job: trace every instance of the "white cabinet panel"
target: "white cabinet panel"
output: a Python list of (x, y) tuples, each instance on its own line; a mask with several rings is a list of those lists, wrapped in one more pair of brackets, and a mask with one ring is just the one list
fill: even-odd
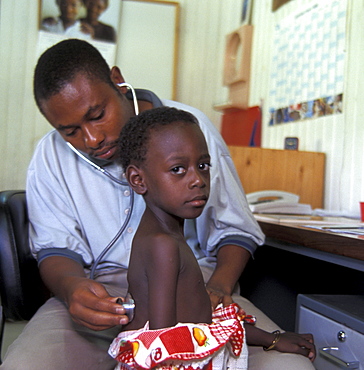
[[(298, 305), (296, 329), (299, 333), (313, 333), (317, 352), (317, 357), (314, 363), (317, 370), (335, 370), (348, 368), (364, 370), (364, 334), (362, 331), (362, 323), (357, 315), (357, 310), (353, 310), (353, 318), (346, 312), (340, 311), (341, 307), (336, 310), (331, 306), (325, 306), (325, 303), (319, 303), (309, 300), (305, 301), (304, 296), (299, 296)], [(362, 310), (362, 298), (359, 298), (358, 304), (360, 305), (359, 310)]]

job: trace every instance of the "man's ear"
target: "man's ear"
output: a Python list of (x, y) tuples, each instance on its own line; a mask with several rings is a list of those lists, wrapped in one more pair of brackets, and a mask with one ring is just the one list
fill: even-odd
[(126, 171), (125, 172), (126, 178), (131, 187), (137, 194), (144, 195), (147, 191), (147, 187), (144, 181), (143, 170), (140, 168), (134, 165), (129, 165)]
[(127, 91), (127, 87), (118, 87), (118, 85), (118, 84), (126, 82), (125, 81), (120, 70), (117, 66), (113, 66), (111, 69), (110, 74), (111, 79), (113, 83), (117, 86), (123, 94), (125, 94)]

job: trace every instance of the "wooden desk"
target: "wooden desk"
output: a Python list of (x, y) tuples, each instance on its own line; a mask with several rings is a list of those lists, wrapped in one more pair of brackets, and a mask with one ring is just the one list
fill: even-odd
[[(269, 220), (264, 214), (264, 219), (256, 217), (266, 237), (266, 242), (264, 246), (258, 248), (254, 258), (249, 263), (240, 280), (242, 295), (246, 297), (284, 329), (293, 331), (295, 327), (295, 321), (296, 299), (298, 294), (355, 294), (364, 295), (364, 239), (360, 236), (328, 232), (302, 226), (305, 223), (285, 222), (281, 220)], [(346, 224), (359, 221), (343, 219)]]
[(310, 204), (313, 209), (323, 207), (325, 163), (325, 153), (288, 150), (269, 149), (265, 148), (234, 146), (229, 146), (229, 150), (237, 171), (239, 177), (243, 185), (246, 194), (253, 192), (264, 190), (278, 190), (290, 192), (300, 196), (300, 202)]
[[(270, 218), (268, 215), (256, 216), (256, 217), (266, 237), (266, 245), (291, 251), (300, 254), (319, 259), (358, 270), (364, 271), (364, 235), (342, 234), (325, 231), (303, 226), (309, 223), (304, 220), (297, 222), (284, 222), (284, 215), (281, 219), (276, 215)], [(335, 223), (341, 222), (344, 224), (362, 225), (356, 220), (332, 218), (321, 218), (322, 222), (333, 225)]]

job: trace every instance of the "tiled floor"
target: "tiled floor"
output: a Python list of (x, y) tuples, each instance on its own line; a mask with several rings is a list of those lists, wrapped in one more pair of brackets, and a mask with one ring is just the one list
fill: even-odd
[(6, 322), (5, 324), (4, 335), (1, 353), (1, 358), (3, 359), (6, 352), (7, 348), (17, 337), (21, 332), (25, 326), (26, 322)]

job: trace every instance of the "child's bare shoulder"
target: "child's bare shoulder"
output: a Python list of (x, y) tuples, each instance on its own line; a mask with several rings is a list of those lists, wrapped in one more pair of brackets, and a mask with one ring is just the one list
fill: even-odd
[(180, 240), (172, 235), (165, 233), (160, 232), (156, 232), (149, 235), (138, 240), (139, 245), (145, 250), (146, 254), (150, 260), (151, 263), (153, 261), (162, 263), (168, 260), (175, 259), (179, 257), (180, 245)]
[(178, 250), (180, 243), (180, 242), (179, 238), (177, 238), (170, 234), (164, 233), (155, 233), (150, 236), (149, 241), (150, 239), (150, 246), (154, 249), (163, 249), (167, 252), (172, 252)]

